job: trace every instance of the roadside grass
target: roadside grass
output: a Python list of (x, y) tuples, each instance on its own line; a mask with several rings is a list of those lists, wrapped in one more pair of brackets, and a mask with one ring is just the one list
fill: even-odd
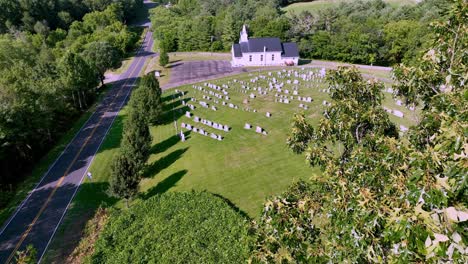
[(197, 61), (216, 60), (226, 60), (230, 61), (232, 59), (230, 53), (207, 52), (206, 52), (176, 52), (172, 53), (169, 53), (169, 57), (171, 62), (186, 61)]
[[(290, 13), (298, 13), (304, 11), (308, 11), (312, 13), (316, 13), (323, 9), (337, 7), (340, 3), (345, 2), (350, 2), (353, 0), (315, 0), (317, 1), (295, 3), (287, 6), (283, 8), (283, 11)], [(413, 5), (418, 2), (415, 0), (385, 0), (383, 1), (394, 7), (405, 5)]]

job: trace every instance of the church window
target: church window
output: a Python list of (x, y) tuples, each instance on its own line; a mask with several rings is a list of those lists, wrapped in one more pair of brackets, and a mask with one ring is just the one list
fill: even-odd
[(260, 60), (263, 61), (263, 56), (262, 54)]
[(275, 57), (273, 53), (272, 56), (272, 61), (274, 61)]
[(252, 55), (249, 55), (249, 62), (252, 62)]

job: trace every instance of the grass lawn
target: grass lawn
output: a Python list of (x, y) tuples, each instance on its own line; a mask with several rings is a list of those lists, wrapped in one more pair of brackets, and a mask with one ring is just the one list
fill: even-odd
[[(338, 6), (341, 2), (349, 2), (353, 0), (315, 0), (317, 1), (295, 3), (287, 6), (282, 9), (289, 13), (294, 12), (299, 13), (297, 12), (308, 11), (314, 13), (324, 9)], [(392, 6), (396, 7), (398, 6), (411, 4), (412, 6), (418, 2), (415, 0), (383, 0)]]
[[(138, 199), (145, 199), (167, 191), (206, 190), (228, 199), (238, 208), (253, 218), (259, 217), (264, 200), (269, 196), (280, 194), (295, 180), (320, 177), (320, 170), (307, 166), (304, 156), (293, 154), (285, 144), (293, 114), (302, 110), (314, 126), (322, 116), (322, 100), (330, 101), (328, 94), (320, 91), (328, 86), (324, 83), (315, 81), (298, 85), (300, 96), (310, 96), (315, 100), (311, 103), (306, 103), (310, 108), (305, 111), (298, 107), (300, 102), (293, 100), (291, 104), (276, 103), (274, 90), (263, 96), (252, 90), (245, 94), (239, 82), (233, 82), (234, 78), (246, 82), (260, 75), (268, 76), (266, 72), (257, 72), (211, 81), (217, 85), (229, 84), (230, 102), (240, 108), (236, 110), (223, 105), (201, 98), (206, 94), (189, 85), (176, 88), (187, 93), (182, 97), (173, 89), (164, 92), (165, 110), (164, 125), (151, 127), (153, 142), (147, 170), (142, 180)], [(64, 259), (78, 243), (86, 222), (100, 205), (107, 207), (111, 206), (124, 207), (123, 202), (109, 197), (106, 192), (110, 175), (110, 167), (113, 157), (118, 154), (126, 108), (119, 115), (95, 158), (90, 170), (93, 174), (93, 180), (86, 179), (76, 196), (46, 255), (46, 263)], [(199, 117), (230, 126), (232, 129), (228, 132), (221, 131), (193, 121), (184, 114), (190, 109), (182, 104), (182, 100), (188, 100), (195, 97), (198, 102), (189, 102), (197, 107), (192, 113)], [(218, 141), (191, 131), (184, 130), (187, 137), (186, 142), (181, 142), (176, 134), (182, 122), (191, 124), (208, 132), (223, 135), (224, 141)], [(386, 94), (385, 106), (400, 110), (408, 116), (410, 111), (403, 107), (396, 106), (390, 95)], [(392, 117), (395, 122), (408, 126), (414, 122), (409, 119)], [(217, 107), (217, 111), (203, 108), (198, 103), (199, 99)], [(251, 87), (268, 87), (267, 82), (261, 79), (254, 84), (248, 83)], [(255, 134), (255, 126), (260, 126), (267, 131), (268, 135)], [(252, 124), (253, 129), (247, 130), (243, 128), (246, 123)], [(285, 84), (285, 89), (292, 91), (293, 84)], [(248, 98), (249, 93), (258, 94), (255, 99)], [(266, 111), (272, 113), (271, 119), (265, 116)], [(246, 107), (251, 111), (243, 111)]]
[(232, 58), (230, 53), (205, 52), (175, 52), (173, 53), (169, 53), (170, 61), (174, 62), (181, 61), (197, 61), (216, 60), (226, 60), (230, 61)]

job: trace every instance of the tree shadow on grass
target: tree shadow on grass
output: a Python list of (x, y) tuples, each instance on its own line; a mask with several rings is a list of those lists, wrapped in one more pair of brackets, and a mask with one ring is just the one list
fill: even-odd
[[(163, 103), (177, 99), (182, 96), (186, 96), (188, 93), (188, 91), (184, 91), (184, 94), (181, 93), (183, 92), (179, 92), (172, 94), (161, 97), (163, 98), (161, 99)], [(186, 101), (188, 101), (186, 100), (191, 98), (186, 97), (185, 97)]]
[(189, 148), (185, 148), (181, 149), (178, 149), (164, 157), (153, 163), (147, 167), (143, 176), (145, 178), (150, 178), (167, 168), (174, 163), (183, 156), (183, 155), (188, 149)]
[[(151, 147), (150, 152), (152, 154), (156, 154), (165, 152), (167, 150), (178, 143), (180, 140), (180, 139), (179, 135), (175, 135), (168, 138), (163, 141), (156, 144)], [(188, 139), (191, 132), (192, 131), (188, 131), (184, 132), (186, 141)]]
[(171, 123), (175, 121), (173, 120), (177, 120), (181, 117), (184, 116), (187, 111), (190, 111), (190, 108), (186, 106), (183, 107), (175, 108), (171, 110), (164, 112), (161, 119), (162, 120), (161, 124), (166, 125)]
[(246, 212), (242, 210), (233, 203), (228, 199), (219, 194), (213, 193), (211, 193), (215, 196), (221, 199), (225, 202), (235, 211), (245, 218), (249, 220), (251, 220), (251, 218)]
[(176, 183), (189, 171), (185, 170), (181, 170), (171, 175), (162, 181), (158, 183), (155, 187), (150, 188), (146, 193), (140, 195), (141, 199), (146, 200), (156, 195), (164, 193), (176, 185)]

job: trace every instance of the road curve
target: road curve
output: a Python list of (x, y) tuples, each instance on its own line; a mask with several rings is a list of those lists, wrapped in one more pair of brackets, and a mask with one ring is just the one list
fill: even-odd
[(97, 107), (95, 111), (48, 170), (38, 184), (21, 204), (0, 231), (0, 263), (8, 263), (14, 261), (16, 250), (24, 250), (26, 246), (32, 244), (37, 251), (39, 263), (65, 214), (99, 148), (116, 117), (127, 101), (133, 87), (148, 57), (152, 55), (151, 50), (153, 43), (152, 33), (148, 30), (142, 44), (128, 70), (119, 77)]

